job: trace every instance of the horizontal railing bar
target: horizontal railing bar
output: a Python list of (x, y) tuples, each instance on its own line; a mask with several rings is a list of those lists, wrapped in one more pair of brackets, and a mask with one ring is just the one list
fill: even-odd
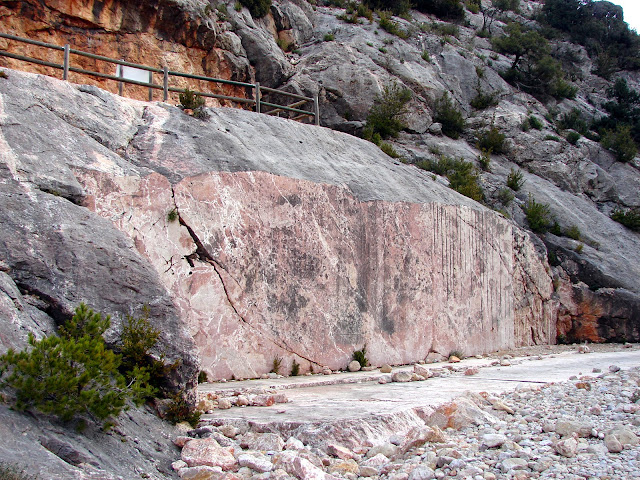
[(93, 59), (100, 60), (124, 66), (128, 66), (134, 68), (142, 69), (156, 73), (163, 73), (164, 70), (153, 67), (151, 67), (122, 60), (119, 60), (95, 54), (74, 49), (70, 49), (70, 53), (82, 56)]
[[(303, 100), (298, 102), (285, 106), (291, 108), (296, 108), (305, 104), (306, 103), (309, 101)], [(284, 111), (280, 108), (277, 108), (277, 109), (269, 111), (268, 113), (273, 114), (273, 113), (277, 113), (280, 111)], [(264, 104), (268, 105), (267, 103)]]
[(269, 92), (271, 92), (288, 96), (304, 100), (313, 102), (315, 100), (312, 98), (300, 95), (275, 89), (261, 86), (261, 90)]
[(309, 116), (316, 116), (312, 113), (307, 113), (309, 114), (302, 114), (295, 117), (294, 116), (292, 120), (297, 121)]
[(41, 46), (58, 50), (63, 51), (65, 47), (61, 47), (56, 45), (34, 40), (29, 39), (8, 34), (2, 33), (0, 31), (0, 37), (35, 45)]
[[(263, 106), (267, 106), (272, 107), (280, 111), (284, 110), (304, 114), (314, 115), (314, 113), (299, 109), (282, 106), (265, 102), (261, 102), (262, 107)], [(279, 113), (274, 110), (273, 110), (266, 112), (262, 112), (268, 114), (275, 113)]]
[[(227, 96), (219, 94), (214, 94), (203, 92), (193, 91), (192, 93), (195, 95), (200, 95), (204, 97), (214, 98), (219, 99), (223, 99), (241, 103), (251, 103), (251, 104), (255, 103), (255, 99), (246, 99), (244, 98)], [(185, 89), (174, 87), (169, 87), (167, 90), (171, 92), (184, 93)]]
[(0, 51), (0, 55), (20, 60), (41, 65), (59, 69), (63, 69), (64, 67), (63, 65), (50, 62), (16, 54), (4, 51)]
[(237, 86), (255, 88), (254, 84), (229, 80), (221, 79), (197, 75), (178, 72), (170, 71), (167, 73), (171, 76), (176, 76), (205, 81), (208, 81), (220, 83)]

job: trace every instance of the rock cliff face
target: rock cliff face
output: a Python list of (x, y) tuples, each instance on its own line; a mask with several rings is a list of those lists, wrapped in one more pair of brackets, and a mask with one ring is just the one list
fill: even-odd
[(122, 314), (150, 303), (153, 317), (163, 331), (163, 345), (174, 357), (185, 356), (183, 376), (198, 363), (215, 378), (250, 377), (269, 371), (274, 357), (283, 357), (283, 370), (295, 359), (306, 368), (344, 368), (353, 352), (366, 344), (372, 363), (405, 363), (422, 359), (432, 350), (444, 354), (456, 348), (471, 354), (528, 344), (552, 342), (555, 335), (555, 305), (550, 274), (527, 234), (499, 215), (455, 193), (416, 168), (392, 162), (372, 144), (329, 130), (239, 110), (213, 109), (209, 121), (197, 120), (166, 104), (146, 104), (118, 97), (92, 87), (76, 86), (50, 78), (11, 71), (0, 84), (2, 104), (3, 214), (2, 252), (6, 274), (22, 295), (34, 296), (31, 323), (44, 312), (57, 321), (82, 299), (102, 311)]

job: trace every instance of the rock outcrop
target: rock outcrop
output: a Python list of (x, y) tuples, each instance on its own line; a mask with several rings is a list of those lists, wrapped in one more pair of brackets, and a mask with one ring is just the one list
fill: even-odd
[(197, 120), (166, 104), (145, 104), (117, 97), (92, 87), (77, 87), (51, 78), (12, 72), (0, 85), (2, 96), (5, 225), (2, 243), (7, 273), (22, 292), (37, 296), (47, 306), (40, 309), (59, 320), (81, 299), (104, 312), (124, 314), (147, 303), (163, 332), (163, 346), (178, 356), (185, 355), (185, 368), (192, 373), (198, 357), (211, 378), (257, 376), (270, 370), (273, 357), (284, 357), (283, 369), (296, 358), (304, 371), (321, 366), (344, 368), (355, 350), (367, 344), (369, 360), (375, 363), (405, 363), (423, 359), (433, 350), (445, 355), (453, 348), (476, 354), (526, 344), (554, 341), (555, 314), (550, 275), (527, 235), (507, 220), (447, 188), (414, 167), (392, 162), (372, 144), (344, 134), (240, 110), (213, 109), (208, 121)]

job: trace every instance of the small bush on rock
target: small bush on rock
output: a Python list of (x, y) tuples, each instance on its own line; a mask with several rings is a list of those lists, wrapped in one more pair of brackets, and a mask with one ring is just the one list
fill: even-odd
[(396, 137), (406, 126), (402, 118), (407, 111), (407, 104), (411, 99), (411, 91), (396, 84), (385, 87), (381, 95), (377, 95), (367, 117), (366, 124), (363, 133), (363, 137), (368, 140), (373, 141), (374, 134), (378, 134), (383, 139), (391, 137)]
[(504, 145), (506, 138), (506, 136), (500, 132), (498, 128), (493, 125), (491, 128), (482, 132), (478, 137), (478, 146), (480, 150), (485, 151), (489, 151), (496, 154), (500, 154), (504, 153)]
[(434, 121), (442, 124), (442, 130), (445, 135), (451, 138), (455, 139), (459, 138), (460, 134), (465, 128), (465, 121), (462, 114), (454, 105), (447, 92), (445, 92), (443, 96), (436, 100), (434, 107)]
[(525, 181), (523, 177), (523, 173), (520, 171), (512, 168), (509, 173), (507, 177), (507, 186), (514, 191), (519, 191), (522, 186), (524, 185)]
[(248, 8), (253, 18), (261, 18), (265, 16), (269, 13), (271, 6), (271, 0), (240, 0), (240, 3), (244, 6)]
[(149, 393), (145, 386), (148, 376), (138, 369), (133, 372), (131, 381), (128, 385), (120, 371), (121, 356), (106, 348), (102, 335), (110, 325), (110, 319), (94, 312), (82, 303), (76, 310), (74, 316), (60, 330), (60, 336), (49, 336), (37, 341), (33, 335), (29, 336), (30, 349), (18, 352), (11, 349), (0, 358), (0, 385), (11, 390), (15, 396), (15, 407), (19, 410), (36, 409), (44, 413), (56, 415), (65, 422), (87, 416), (93, 419), (106, 420), (110, 417), (119, 415), (129, 397), (140, 403)]
[(198, 410), (187, 401), (185, 393), (182, 391), (174, 394), (167, 408), (165, 415), (166, 419), (173, 423), (187, 422), (194, 428), (196, 428), (199, 422), (201, 414)]
[(353, 355), (352, 356), (353, 360), (354, 360), (359, 362), (362, 369), (363, 368), (369, 366), (369, 362), (367, 357), (366, 354), (367, 352), (366, 347), (366, 343), (362, 348), (362, 349), (354, 351)]
[(617, 160), (623, 162), (629, 162), (637, 155), (637, 147), (631, 135), (631, 128), (627, 125), (618, 124), (615, 130), (605, 130), (601, 142), (604, 147), (615, 153)]
[(616, 209), (611, 213), (611, 218), (615, 221), (634, 231), (640, 231), (640, 209), (633, 209), (626, 211), (620, 209)]
[(578, 132), (572, 131), (571, 131), (567, 134), (566, 138), (569, 143), (573, 145), (576, 145), (581, 136)]
[(290, 375), (293, 376), (298, 376), (300, 371), (300, 365), (294, 358), (292, 363)]
[(437, 162), (426, 160), (416, 164), (419, 168), (439, 174), (447, 177), (449, 181), (449, 186), (458, 192), (476, 201), (483, 201), (484, 194), (480, 185), (477, 170), (473, 164), (462, 159), (458, 159), (442, 156)]
[(550, 205), (536, 202), (532, 195), (530, 193), (528, 199), (523, 208), (523, 210), (526, 216), (528, 225), (534, 233), (543, 233), (549, 230), (553, 223), (550, 211)]

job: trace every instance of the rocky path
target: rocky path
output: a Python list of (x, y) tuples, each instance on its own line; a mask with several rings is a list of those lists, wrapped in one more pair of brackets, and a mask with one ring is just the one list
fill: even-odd
[[(379, 383), (388, 377), (375, 372), (314, 377), (207, 385), (202, 390), (216, 391), (221, 401), (230, 393), (245, 397), (274, 395), (268, 387), (282, 384), (290, 402), (264, 408), (251, 407), (223, 409), (206, 416), (202, 427), (175, 441), (184, 447), (181, 460), (174, 465), (183, 478), (212, 478), (230, 480), (288, 480), (324, 480), (369, 478), (383, 480), (428, 480), (436, 477), (479, 480), (544, 478), (567, 479), (640, 479), (640, 386), (640, 347), (614, 352), (580, 354), (575, 350), (542, 356), (471, 359), (455, 365), (444, 364), (424, 365), (435, 375), (425, 381)], [(302, 387), (309, 384), (330, 381), (335, 384)]]

